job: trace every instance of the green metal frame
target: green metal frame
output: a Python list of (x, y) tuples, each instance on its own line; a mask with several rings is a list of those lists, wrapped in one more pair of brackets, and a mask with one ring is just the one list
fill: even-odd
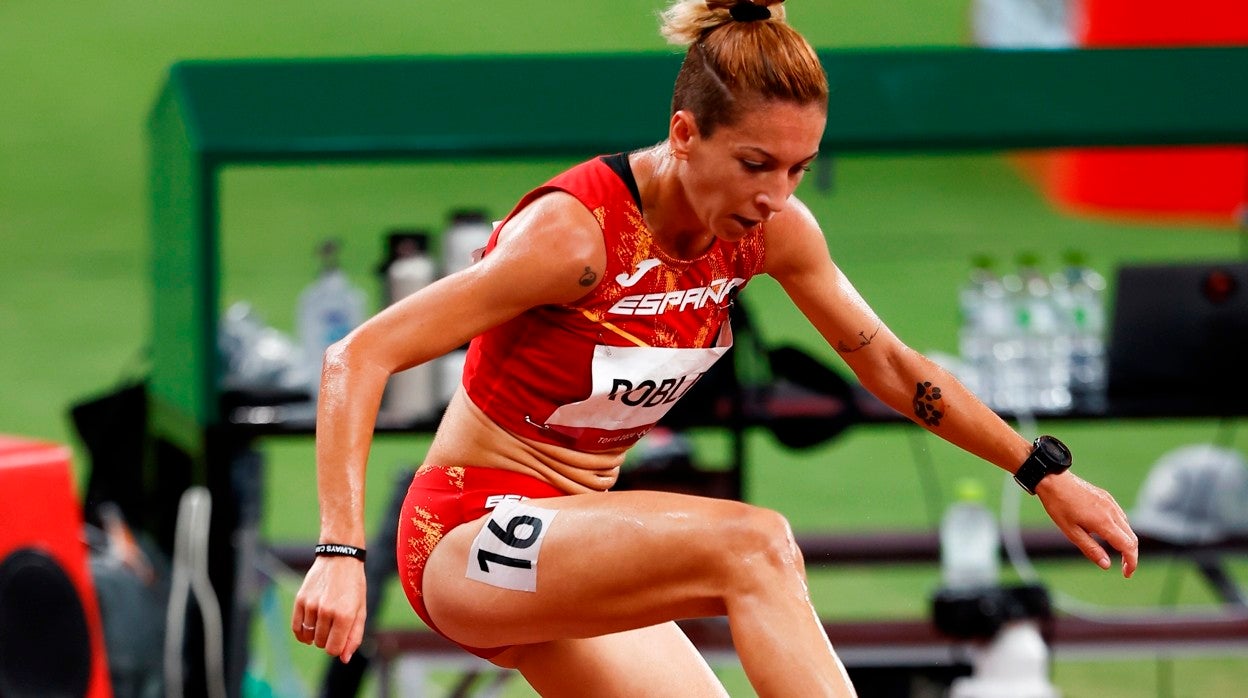
[[(573, 157), (628, 150), (665, 137), (671, 85), (679, 65), (678, 55), (617, 55), (371, 58), (314, 60), (181, 62), (172, 67), (149, 120), (153, 268), (153, 362), (150, 382), (152, 433), (201, 459), (208, 430), (221, 425), (215, 339), (219, 308), (219, 181), (224, 167), (303, 161), (346, 162)], [(968, 49), (845, 50), (820, 52), (831, 84), (829, 119), (821, 148), (829, 153), (999, 150), (1056, 146), (1248, 143), (1248, 47), (1019, 51)]]

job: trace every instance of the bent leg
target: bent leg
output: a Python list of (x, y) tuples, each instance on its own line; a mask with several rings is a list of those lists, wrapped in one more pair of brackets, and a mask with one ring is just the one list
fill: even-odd
[(723, 698), (728, 694), (698, 651), (674, 622), (592, 638), (563, 640), (511, 648), (500, 659), (517, 668), (533, 688), (545, 698), (578, 697), (588, 695), (604, 698), (634, 698), (638, 696), (679, 696), (691, 698)]
[[(534, 570), (538, 582), (534, 591), (518, 591), (466, 578), (473, 541), (486, 524), (486, 518), (458, 527), (446, 535), (430, 556), (423, 578), (425, 604), (439, 629), (460, 643), (480, 647), (534, 644), (612, 634), (682, 618), (728, 615), (738, 656), (759, 695), (846, 696), (855, 695), (809, 601), (801, 556), (786, 522), (776, 513), (738, 502), (657, 492), (619, 492), (527, 501), (529, 505), (558, 512), (544, 532)], [(495, 521), (494, 529), (513, 529), (512, 521)]]

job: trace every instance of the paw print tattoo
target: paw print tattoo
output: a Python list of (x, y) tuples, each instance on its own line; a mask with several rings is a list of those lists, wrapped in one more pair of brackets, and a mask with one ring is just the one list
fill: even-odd
[(929, 382), (918, 382), (916, 386), (916, 391), (913, 401), (915, 415), (928, 426), (934, 427), (938, 426), (945, 413), (941, 401), (942, 396), (940, 387), (935, 387)]

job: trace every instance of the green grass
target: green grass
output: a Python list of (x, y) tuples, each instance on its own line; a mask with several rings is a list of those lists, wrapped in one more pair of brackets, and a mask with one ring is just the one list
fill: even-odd
[[(145, 119), (170, 63), (197, 58), (664, 50), (653, 15), (661, 0), (624, 0), (611, 3), (524, 3), (507, 0), (449, 3), (336, 2), (254, 3), (231, 0), (208, 4), (8, 0), (0, 9), (0, 207), (0, 432), (75, 443), (65, 415), (69, 404), (140, 370), (149, 324)], [(835, 259), (894, 330), (921, 351), (954, 351), (955, 290), (973, 253), (986, 252), (1005, 260), (1035, 249), (1052, 265), (1057, 251), (1077, 246), (1106, 274), (1121, 262), (1235, 257), (1240, 243), (1229, 229), (1195, 225), (1129, 223), (1067, 216), (1055, 210), (999, 155), (857, 157), (836, 160), (836, 189), (828, 194), (806, 184), (800, 194), (824, 224)], [(383, 231), (394, 226), (442, 227), (448, 209), (471, 204), (501, 213), (523, 192), (567, 163), (554, 162), (245, 168), (226, 171), (222, 187), (223, 301), (249, 300), (279, 329), (292, 329), (294, 297), (313, 274), (313, 243), (329, 234), (345, 239), (344, 262), (357, 281), (372, 291)], [(932, 468), (945, 493), (959, 477), (976, 476), (995, 487), (997, 474), (947, 444), (905, 427), (863, 426), (819, 447), (792, 453), (763, 432), (749, 436), (747, 484), (750, 500), (785, 512), (799, 531), (919, 528), (933, 525), (919, 469)], [(965, 33), (966, 1), (919, 0), (908, 3), (827, 3), (788, 2), (791, 20), (819, 47), (961, 44)], [(1079, 470), (1131, 506), (1150, 465), (1169, 448), (1213, 439), (1218, 425), (1206, 420), (1052, 424), (1079, 454)], [(1058, 657), (1054, 678), (1067, 695), (1106, 698), (1159, 694), (1172, 682), (1177, 696), (1234, 696), (1248, 675), (1248, 660), (1242, 656), (1175, 659), (1172, 665)], [(904, 617), (923, 613), (936, 578), (934, 567), (812, 569), (812, 590), (821, 612), (830, 617)], [(262, 444), (267, 459), (264, 533), (278, 541), (311, 540), (317, 527), (312, 448), (308, 439), (273, 439)], [(1051, 589), (1113, 607), (1158, 605), (1171, 568), (1166, 560), (1146, 560), (1136, 579), (1125, 582), (1083, 563), (1045, 564), (1039, 570)], [(761, 278), (745, 296), (769, 343), (796, 342), (840, 369), (838, 361), (770, 281)], [(389, 436), (377, 440), (369, 473), (368, 522), (377, 526), (395, 472), (420, 462), (427, 437)], [(416, 625), (400, 594), (389, 594), (381, 617), (387, 625)], [(698, 434), (699, 455), (721, 463), (727, 451), (721, 434)], [(296, 666), (310, 683), (320, 674), (318, 652), (295, 645)], [(1186, 571), (1180, 603), (1208, 604), (1212, 598)], [(733, 695), (751, 694), (738, 669), (723, 669)], [(1029, 525), (1046, 521), (1036, 502), (1027, 501), (1022, 516)], [(1239, 432), (1232, 443), (1248, 449), (1248, 436)], [(532, 695), (517, 683), (507, 695)], [(1248, 572), (1240, 563), (1232, 569), (1241, 581)]]

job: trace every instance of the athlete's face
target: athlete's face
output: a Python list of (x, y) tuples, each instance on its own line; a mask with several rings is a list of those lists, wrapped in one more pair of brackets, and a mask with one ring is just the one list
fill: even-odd
[(684, 184), (690, 204), (704, 227), (717, 237), (731, 241), (739, 240), (749, 230), (783, 210), (817, 153), (826, 121), (824, 105), (800, 105), (785, 101), (771, 101), (749, 110), (735, 124), (718, 127), (709, 138), (700, 136), (693, 124), (688, 142)]

